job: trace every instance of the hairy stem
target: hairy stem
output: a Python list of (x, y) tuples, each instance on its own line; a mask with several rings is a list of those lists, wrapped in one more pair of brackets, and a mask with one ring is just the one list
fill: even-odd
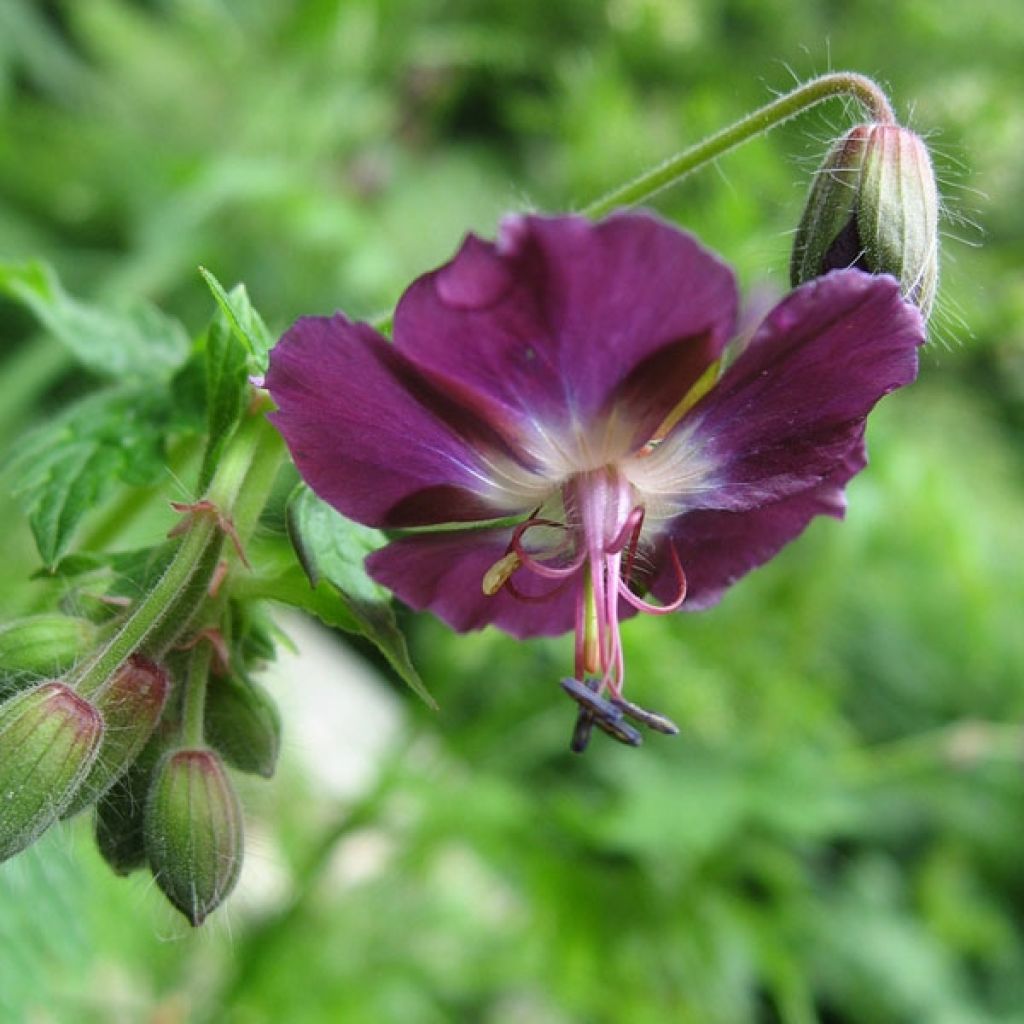
[(873, 121), (893, 124), (895, 117), (885, 94), (879, 86), (866, 76), (849, 72), (836, 72), (821, 76), (803, 84), (708, 138), (682, 151), (631, 181), (605, 194), (587, 206), (583, 211), (587, 216), (598, 217), (614, 210), (635, 205), (675, 183), (687, 174), (745, 142), (789, 120), (821, 102), (838, 97), (849, 97), (859, 102)]
[(191, 749), (197, 749), (204, 746), (204, 725), (206, 694), (212, 651), (212, 645), (205, 639), (200, 637), (191, 652), (185, 684), (182, 723), (182, 739), (185, 746)]
[[(205, 590), (216, 566), (216, 559), (203, 558), (211, 544), (218, 544), (221, 528), (213, 514), (195, 514), (191, 523), (164, 574), (109, 640), (83, 667), (75, 682), (77, 691), (88, 698), (97, 694), (124, 659), (141, 647), (162, 622), (172, 638), (181, 630), (165, 620), (175, 609), (185, 617), (179, 625), (183, 628), (194, 613), (195, 607), (181, 608), (178, 599), (187, 588), (197, 588), (200, 593)], [(230, 516), (248, 475), (265, 433), (271, 430), (260, 410), (242, 422), (220, 460), (205, 499), (224, 516)]]

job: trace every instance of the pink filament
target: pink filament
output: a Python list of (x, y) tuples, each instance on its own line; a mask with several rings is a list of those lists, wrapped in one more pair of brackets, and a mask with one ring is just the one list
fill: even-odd
[[(658, 606), (642, 599), (630, 590), (629, 581), (632, 576), (645, 515), (643, 507), (635, 504), (631, 484), (611, 467), (578, 474), (565, 487), (565, 500), (574, 524), (570, 525), (534, 515), (516, 527), (506, 552), (516, 554), (521, 568), (541, 578), (559, 581), (551, 592), (538, 596), (526, 595), (509, 579), (504, 584), (511, 596), (524, 601), (544, 601), (560, 592), (587, 564), (596, 618), (596, 665), (588, 664), (588, 610), (586, 590), (581, 587), (575, 611), (575, 675), (581, 680), (596, 670), (602, 674), (599, 693), (607, 689), (613, 697), (621, 697), (626, 675), (620, 632), (620, 600), (645, 613), (661, 615), (677, 610), (686, 599), (687, 579), (675, 547), (669, 542), (669, 552), (678, 582), (678, 593), (671, 602)], [(529, 530), (542, 526), (566, 531), (566, 543), (547, 554), (546, 559), (563, 558), (570, 546), (576, 550), (568, 561), (553, 565), (526, 551), (523, 539)]]

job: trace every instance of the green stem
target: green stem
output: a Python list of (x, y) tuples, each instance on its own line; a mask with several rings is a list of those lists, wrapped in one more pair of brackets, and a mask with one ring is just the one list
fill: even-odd
[(165, 573), (109, 641), (84, 668), (75, 685), (79, 693), (86, 697), (95, 696), (125, 658), (139, 648), (168, 612), (176, 597), (191, 580), (201, 559), (201, 555), (219, 528), (209, 516), (197, 519), (189, 529)]
[(840, 96), (853, 98), (863, 106), (873, 121), (894, 124), (895, 117), (887, 98), (879, 86), (865, 76), (848, 72), (834, 72), (809, 81), (717, 133), (669, 158), (665, 162), (592, 202), (583, 211), (587, 216), (598, 217), (617, 209), (636, 205), (676, 182), (692, 171), (745, 142), (798, 115), (818, 103)]
[(260, 439), (242, 489), (233, 507), (232, 519), (238, 539), (244, 549), (255, 528), (285, 457), (286, 452), (283, 441), (279, 434), (268, 425)]
[[(83, 668), (75, 683), (76, 689), (87, 698), (99, 692), (123, 660), (140, 647), (176, 606), (178, 597), (190, 583), (202, 583), (204, 588), (209, 579), (198, 581), (199, 568), (211, 575), (217, 561), (202, 558), (210, 543), (216, 543), (220, 528), (213, 514), (196, 514), (171, 562), (160, 579), (112, 637)], [(271, 429), (260, 411), (242, 422), (223, 454), (205, 498), (224, 516), (230, 515), (265, 432)], [(191, 618), (195, 608), (181, 610)]]
[[(160, 661), (180, 636), (194, 629), (197, 618), (201, 615), (209, 618), (206, 601), (209, 584), (225, 552), (225, 537), (218, 531), (210, 540), (199, 561), (197, 571), (178, 596), (171, 610), (147, 637), (142, 649), (154, 660)], [(258, 441), (247, 475), (234, 503), (231, 518), (240, 548), (244, 551), (261, 513), (285, 454), (283, 442), (277, 432), (267, 426)], [(211, 624), (215, 625), (219, 616), (213, 616)], [(232, 594), (238, 584), (232, 583)]]
[(179, 592), (167, 612), (148, 634), (140, 647), (143, 653), (158, 662), (163, 660), (180, 636), (190, 630), (203, 609), (209, 586), (219, 563), (224, 549), (224, 537), (219, 529), (213, 532), (197, 561), (195, 571)]
[(263, 408), (255, 411), (242, 421), (230, 443), (225, 449), (206, 494), (205, 498), (226, 515), (231, 514), (238, 500), (264, 436), (273, 429), (266, 420)]
[(182, 724), (182, 740), (185, 747), (192, 749), (204, 747), (204, 726), (206, 695), (212, 651), (212, 647), (209, 641), (201, 637), (196, 644), (191, 653), (185, 685)]

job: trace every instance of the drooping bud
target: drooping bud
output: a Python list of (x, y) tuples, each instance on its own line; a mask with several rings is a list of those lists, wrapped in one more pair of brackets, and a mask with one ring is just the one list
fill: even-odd
[(147, 864), (144, 825), (146, 801), (156, 766), (167, 749), (170, 737), (176, 734), (177, 724), (165, 718), (130, 768), (107, 791), (96, 803), (95, 838), (99, 851), (110, 867), (119, 875), (127, 875)]
[(67, 818), (92, 804), (130, 767), (153, 733), (166, 704), (170, 688), (169, 676), (162, 667), (141, 655), (132, 655), (115, 673), (106, 688), (97, 695), (94, 702), (104, 718), (106, 729), (98, 757), (64, 813)]
[(274, 774), (281, 740), (281, 720), (276, 704), (268, 692), (254, 681), (233, 676), (211, 679), (207, 690), (204, 728), (205, 738), (224, 758), (228, 764), (240, 771), (260, 775), (268, 779)]
[(931, 310), (938, 280), (938, 229), (939, 197), (932, 163), (922, 138), (898, 124), (875, 123), (856, 126), (833, 144), (813, 180), (795, 240), (791, 260), (791, 282), (795, 286), (835, 269), (852, 266), (873, 273), (889, 273), (899, 280), (904, 297), (917, 305), (927, 319)]
[(147, 864), (143, 823), (146, 792), (151, 773), (137, 773), (134, 764), (130, 770), (114, 783), (96, 805), (95, 840), (100, 853), (116, 874), (125, 876)]
[(99, 712), (62, 682), (50, 681), (18, 694), (0, 706), (0, 861), (5, 860), (33, 842), (65, 809), (94, 762), (104, 734), (104, 722)]
[(54, 678), (83, 658), (95, 646), (97, 627), (89, 620), (56, 614), (46, 614), (16, 620), (0, 626), (0, 678), (0, 698), (6, 697), (42, 678)]
[(210, 749), (180, 749), (166, 754), (156, 769), (147, 801), (145, 816), (145, 841), (147, 854), (156, 882), (172, 904), (195, 926), (199, 926), (232, 890), (240, 873), (243, 851), (243, 824), (240, 806), (222, 760)]

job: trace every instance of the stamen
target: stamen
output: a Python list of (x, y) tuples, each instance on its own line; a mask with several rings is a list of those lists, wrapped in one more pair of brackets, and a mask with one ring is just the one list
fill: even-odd
[(631, 510), (618, 534), (605, 548), (607, 554), (617, 554), (625, 548), (628, 541), (631, 545), (638, 540), (644, 519), (645, 513), (643, 506), (637, 505)]
[(561, 679), (561, 686), (566, 693), (581, 705), (570, 744), (570, 749), (576, 753), (582, 753), (588, 745), (592, 729), (595, 725), (618, 741), (631, 746), (642, 745), (642, 736), (637, 730), (623, 720), (623, 710), (598, 695), (603, 683), (599, 679), (591, 678), (582, 683), (574, 678)]
[(570, 744), (570, 750), (574, 753), (583, 753), (588, 746), (595, 718), (588, 712), (581, 709), (578, 714)]
[[(525, 551), (521, 540), (527, 530), (535, 526), (553, 526), (568, 531), (567, 527), (562, 524), (548, 520), (530, 520), (516, 528), (510, 543), (510, 550), (518, 557), (520, 564), (539, 576), (552, 579), (563, 579), (576, 573), (582, 565), (585, 555), (584, 551), (577, 555), (571, 562), (564, 566), (547, 566)], [(555, 557), (561, 552), (557, 550), (551, 554)]]
[(510, 551), (503, 556), (487, 570), (482, 580), (482, 590), (485, 595), (490, 596), (497, 594), (508, 581), (514, 573), (522, 564), (520, 557), (515, 551)]
[(610, 721), (594, 716), (594, 724), (604, 732), (620, 742), (635, 747), (642, 745), (643, 741), (642, 736), (634, 727), (623, 721)]
[(600, 624), (597, 603), (595, 597), (594, 575), (592, 567), (588, 564), (585, 570), (583, 592), (580, 600), (582, 611), (578, 618), (578, 623), (582, 619), (582, 639), (580, 643), (581, 659), (576, 671), (579, 675), (587, 672), (596, 673), (601, 671), (600, 644)]
[(574, 678), (564, 678), (559, 682), (564, 691), (583, 708), (594, 715), (616, 721), (621, 720), (624, 712), (598, 694), (601, 684), (598, 679), (589, 679), (585, 684)]
[(653, 433), (652, 437), (637, 453), (639, 457), (650, 456), (687, 412), (695, 406), (711, 389), (717, 381), (722, 371), (722, 360), (718, 359), (708, 367)]
[[(568, 532), (568, 527), (554, 520), (532, 517), (516, 527), (505, 554), (489, 568), (482, 578), (481, 585), (483, 593), (488, 596), (495, 596), (502, 588), (506, 588), (513, 597), (527, 601), (546, 600), (560, 591), (560, 587), (541, 597), (533, 597), (523, 594), (512, 582), (512, 576), (522, 567), (543, 578), (566, 581), (578, 571), (583, 561), (582, 554), (563, 566), (550, 566), (543, 563), (526, 551), (522, 543), (522, 538), (529, 529), (539, 526), (559, 529)], [(552, 557), (557, 557), (562, 549), (552, 551)]]
[(679, 728), (671, 719), (642, 707), (623, 698), (613, 696), (609, 702), (619, 709), (627, 716), (639, 722), (656, 731), (669, 735), (675, 735), (679, 734)]
[(639, 611), (656, 615), (662, 615), (678, 610), (684, 602), (687, 595), (687, 583), (685, 574), (674, 545), (669, 541), (669, 549), (674, 569), (676, 573), (679, 585), (679, 590), (672, 602), (660, 606), (651, 604), (635, 595), (629, 588), (625, 579), (620, 579), (618, 589), (620, 596)]
[(633, 572), (645, 515), (645, 510), (643, 506), (636, 506), (631, 513), (623, 532), (632, 521), (632, 532), (625, 550), (626, 555), (625, 566), (621, 572), (621, 577), (628, 587)]

